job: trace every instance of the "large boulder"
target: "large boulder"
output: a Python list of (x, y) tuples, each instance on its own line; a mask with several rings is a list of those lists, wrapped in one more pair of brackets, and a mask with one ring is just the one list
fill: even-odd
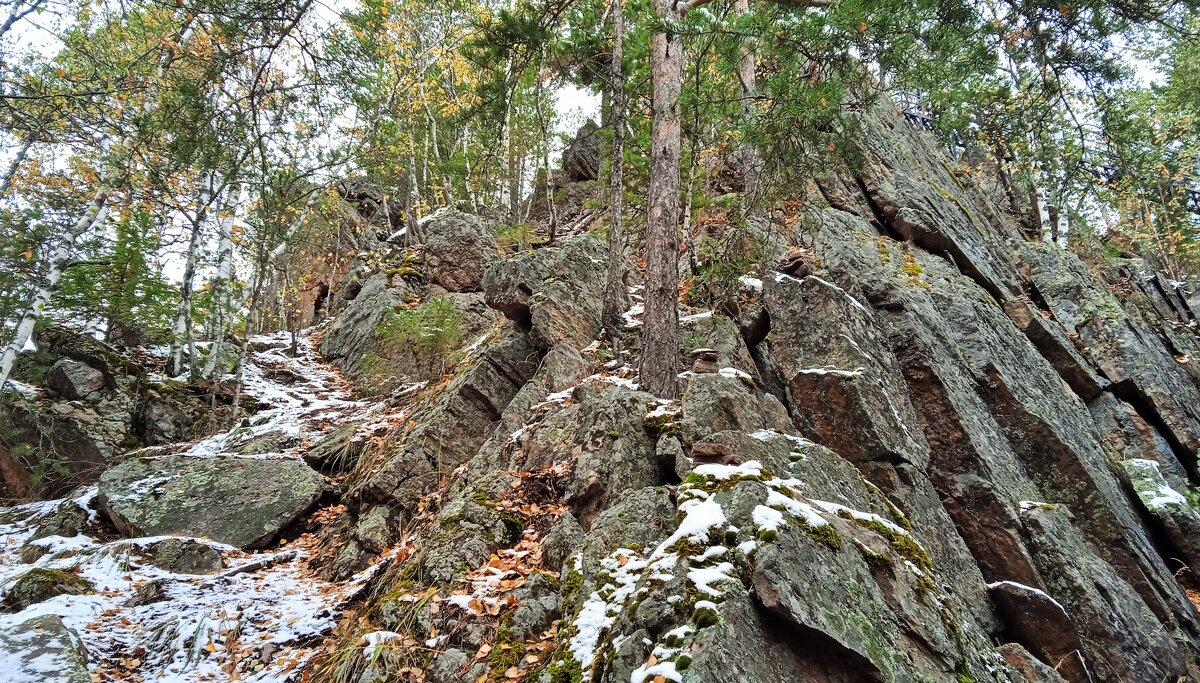
[(69, 358), (64, 358), (57, 361), (49, 370), (46, 376), (47, 387), (57, 395), (68, 400), (79, 400), (86, 399), (106, 389), (107, 383), (104, 374), (99, 370), (85, 363)]
[(221, 569), (225, 566), (223, 557), (220, 551), (209, 545), (195, 540), (182, 538), (167, 538), (147, 545), (144, 549), (151, 564), (162, 569), (179, 574), (207, 574)]
[(232, 457), (195, 458), (167, 456), (129, 460), (106, 471), (100, 478), (98, 501), (102, 510), (125, 535), (132, 537), (166, 535), (201, 537), (243, 548), (264, 547), (315, 503), (326, 488), (323, 478), (300, 460)]
[(424, 244), (425, 274), (431, 282), (451, 292), (479, 291), (485, 266), (496, 258), (496, 245), (492, 232), (478, 217), (453, 209), (444, 209), (424, 220), (420, 229)]
[(396, 305), (402, 302), (404, 291), (402, 287), (393, 288), (389, 276), (380, 272), (360, 283), (357, 294), (345, 309), (332, 322), (321, 339), (320, 352), (325, 359), (341, 368), (351, 379), (360, 379), (363, 375), (360, 362), (364, 355), (375, 348), (378, 338), (377, 329)]
[(565, 240), (558, 246), (522, 253), (493, 263), (485, 270), (482, 284), (486, 302), (513, 320), (531, 327), (530, 336), (537, 345), (547, 349), (563, 342), (578, 349), (587, 346), (599, 333), (603, 290), (606, 272), (606, 250), (603, 244), (593, 236), (584, 234)]
[(87, 669), (87, 653), (78, 635), (66, 627), (59, 616), (43, 615), (21, 623), (5, 631), (0, 631), (0, 659), (4, 665), (3, 678), (9, 683), (88, 683), (92, 680)]

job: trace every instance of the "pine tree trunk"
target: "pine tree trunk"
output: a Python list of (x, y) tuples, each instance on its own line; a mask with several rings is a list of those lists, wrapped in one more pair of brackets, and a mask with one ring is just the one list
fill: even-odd
[(685, 241), (689, 259), (689, 267), (692, 274), (699, 276), (701, 267), (700, 256), (700, 250), (703, 243), (704, 234), (692, 235), (693, 229), (694, 195), (695, 171), (697, 166), (696, 151), (696, 135), (689, 135), (689, 162), (687, 174), (684, 186), (684, 201), (682, 211), (682, 234)]
[(614, 28), (610, 74), (611, 85), (610, 90), (609, 124), (612, 128), (612, 155), (610, 179), (610, 223), (608, 241), (608, 258), (607, 279), (604, 295), (602, 321), (617, 360), (621, 361), (620, 331), (622, 327), (622, 314), (628, 305), (624, 256), (625, 240), (623, 220), (624, 204), (624, 166), (623, 162), (626, 112), (622, 58), (624, 31), (622, 0), (612, 0), (612, 12)]
[(59, 243), (50, 259), (50, 269), (42, 286), (36, 292), (30, 305), (17, 325), (13, 339), (0, 356), (0, 389), (4, 386), (8, 379), (18, 354), (30, 344), (35, 324), (44, 312), (47, 305), (71, 259), (71, 252), (77, 240), (104, 218), (109, 192), (107, 185), (102, 185), (95, 195), (89, 207)]
[[(679, 244), (678, 229), (681, 148), (681, 122), (679, 99), (683, 77), (683, 44), (678, 36), (667, 33), (654, 33), (650, 40), (652, 91), (651, 105), (652, 117), (648, 211), (646, 234), (646, 280), (640, 380), (642, 388), (659, 397), (673, 399), (677, 391), (678, 324), (677, 300), (679, 284), (678, 277)], [(669, 30), (682, 18), (674, 0), (655, 0), (658, 11)]]
[[(742, 117), (745, 125), (752, 125), (757, 115), (756, 58), (748, 40), (744, 40), (740, 46), (741, 56), (737, 73), (740, 86), (740, 101)], [(749, 215), (759, 200), (762, 192), (761, 181), (761, 158), (755, 145), (751, 142), (743, 142), (742, 159), (744, 190), (743, 199), (743, 216)], [(733, 13), (738, 16), (747, 14), (749, 10), (749, 0), (734, 0)]]

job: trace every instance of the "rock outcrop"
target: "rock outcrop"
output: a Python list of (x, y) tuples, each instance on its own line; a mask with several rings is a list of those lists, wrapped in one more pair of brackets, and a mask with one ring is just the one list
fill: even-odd
[[(360, 401), (336, 390), (345, 382), (304, 350), (298, 359), (266, 346), (252, 384), (275, 404), (227, 433), (177, 452), (106, 464), (95, 505), (123, 536), (178, 534), (254, 550), (283, 537), (292, 549), (241, 562), (237, 551), (179, 539), (145, 539), (130, 556), (176, 583), (142, 585), (121, 595), (139, 610), (237, 581), (241, 574), (310, 554), (322, 588), (341, 586), (337, 605), (364, 602), (323, 647), (315, 629), (302, 634), (306, 656), (325, 646), (309, 674), (343, 683), (417, 679), (432, 681), (521, 680), (540, 683), (788, 683), (799, 680), (906, 683), (1154, 683), (1200, 680), (1200, 629), (1193, 564), (1200, 561), (1200, 368), (1194, 298), (1140, 259), (1087, 260), (1054, 244), (1027, 241), (1017, 208), (994, 201), (1005, 189), (984, 170), (960, 168), (896, 112), (878, 106), (862, 113), (861, 163), (831, 168), (805, 194), (808, 228), (802, 237), (777, 220), (760, 262), (780, 268), (732, 275), (737, 295), (715, 310), (681, 310), (679, 397), (668, 401), (639, 390), (636, 343), (623, 344), (626, 363), (615, 359), (599, 322), (607, 252), (595, 235), (575, 234), (501, 257), (486, 223), (452, 210), (429, 218), (421, 244), (372, 272), (365, 257), (346, 281), (321, 343), (322, 354), (362, 387), (362, 359), (383, 350), (384, 320), (435, 305), (454, 310), (455, 348), (440, 349), (435, 373), (410, 349), (391, 349), (388, 388)], [(82, 503), (46, 508), (20, 529), (27, 548), (62, 573), (91, 519)], [(74, 410), (107, 399), (113, 378), (90, 360), (70, 356), (101, 374), (63, 362), (55, 382)], [(67, 575), (9, 597), (11, 610), (87, 590)], [(584, 184), (596, 175), (583, 137), (567, 154), (565, 177)], [(607, 331), (632, 342), (642, 314), (639, 289), (631, 286), (625, 329)], [(287, 670), (263, 645), (252, 660)]]
[(601, 163), (601, 144), (598, 125), (591, 120), (580, 127), (562, 154), (560, 177), (557, 184), (561, 186), (568, 184), (598, 179)]
[[(1198, 346), (1191, 303), (1140, 261), (1087, 262), (1054, 244), (1027, 243), (1017, 215), (993, 201), (1000, 190), (984, 175), (964, 175), (898, 113), (878, 108), (863, 114), (863, 164), (831, 171), (815, 185), (805, 267), (745, 275), (734, 318), (720, 312), (682, 311), (681, 360), (688, 361), (679, 400), (662, 401), (639, 391), (631, 368), (606, 365), (597, 342), (604, 248), (586, 235), (488, 263), (480, 284), (485, 301), (509, 319), (508, 332), (475, 352), (497, 371), (522, 354), (529, 369), (509, 377), (502, 393), (481, 379), (478, 360), (420, 409), (398, 452), (367, 478), (351, 507), (365, 549), (407, 536), (412, 553), (375, 603), (379, 628), (411, 637), (440, 632), (445, 653), (428, 670), (544, 681), (947, 681), (1176, 681), (1200, 675), (1200, 634), (1189, 567), (1196, 557), (1200, 375), (1189, 361)], [(456, 419), (482, 435), (441, 441), (442, 450), (415, 457), (440, 405), (451, 405), (470, 383), (477, 411)], [(369, 675), (386, 676), (412, 660), (398, 656), (364, 664)], [(390, 526), (390, 532), (369, 543), (366, 530)], [(491, 654), (496, 650), (537, 653), (532, 659)], [(541, 585), (544, 573), (557, 574), (557, 590)], [(556, 613), (562, 623), (537, 632)]]
[(451, 292), (470, 292), (479, 290), (484, 269), (496, 256), (496, 245), (491, 231), (478, 217), (451, 209), (446, 209), (431, 216), (422, 222), (421, 229), (426, 275), (431, 282)]
[(105, 467), (116, 462), (125, 453), (136, 448), (176, 442), (201, 435), (218, 423), (226, 403), (192, 392), (183, 381), (151, 379), (145, 367), (106, 343), (59, 326), (48, 326), (37, 331), (38, 352), (21, 355), (13, 376), (27, 385), (24, 391), (0, 392), (0, 423), (7, 425), (0, 437), (0, 499), (24, 500), (65, 494), (77, 485), (93, 483)]

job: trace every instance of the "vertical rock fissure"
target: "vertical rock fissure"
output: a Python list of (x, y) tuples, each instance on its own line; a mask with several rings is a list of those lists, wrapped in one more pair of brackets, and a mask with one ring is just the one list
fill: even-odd
[(1126, 379), (1109, 384), (1105, 389), (1133, 409), (1136, 414), (1154, 428), (1164, 439), (1177, 459), (1186, 467), (1190, 480), (1194, 483), (1200, 483), (1197, 454), (1186, 447), (1166, 422), (1154, 404), (1131, 379)]
[(854, 180), (873, 216), (869, 223), (878, 230), (880, 234), (900, 242), (908, 241), (892, 226), (885, 213), (872, 196), (868, 187), (863, 179), (855, 174)]

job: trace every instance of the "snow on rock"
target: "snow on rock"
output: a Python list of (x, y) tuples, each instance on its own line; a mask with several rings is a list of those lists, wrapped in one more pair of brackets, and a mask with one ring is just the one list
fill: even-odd
[(35, 398), (39, 396), (40, 392), (38, 388), (11, 378), (3, 385), (3, 391), (12, 391), (28, 397)]
[(811, 502), (830, 513), (847, 515), (857, 521), (880, 524), (893, 533), (904, 536), (910, 536), (908, 531), (891, 521), (877, 514), (856, 510), (840, 504), (826, 501), (815, 500)]
[[(0, 632), (7, 633), (36, 618), (55, 616), (83, 641), (92, 680), (141, 680), (168, 683), (238, 680), (254, 683), (281, 683), (294, 680), (339, 619), (344, 609), (388, 558), (346, 581), (331, 584), (310, 570), (303, 537), (281, 552), (248, 553), (204, 539), (193, 539), (221, 553), (226, 570), (206, 575), (174, 573), (151, 564), (142, 549), (163, 537), (134, 538), (107, 542), (85, 535), (69, 538), (51, 536), (32, 542), (47, 552), (29, 562), (20, 553), (38, 527), (64, 500), (50, 500), (0, 510), (0, 592), (4, 592), (31, 569), (52, 569), (73, 573), (91, 585), (84, 594), (55, 596), (13, 613), (0, 613)], [(166, 458), (300, 458), (308, 444), (347, 420), (371, 424), (385, 418), (379, 405), (353, 400), (340, 373), (319, 360), (307, 335), (297, 339), (297, 355), (289, 356), (290, 335), (280, 334), (252, 338), (244, 373), (244, 392), (262, 407), (247, 419), (248, 424), (185, 446)], [(250, 439), (278, 434), (289, 437), (278, 451), (248, 455), (236, 451)], [(151, 496), (171, 484), (171, 477), (155, 475), (133, 483), (131, 495)], [(7, 652), (0, 652), (0, 664), (8, 681), (20, 670)], [(94, 485), (74, 499), (96, 520), (91, 504), (97, 490)], [(134, 607), (126, 603), (143, 595), (153, 595)]]
[(369, 662), (373, 661), (377, 653), (383, 649), (388, 641), (395, 640), (403, 640), (403, 635), (392, 631), (375, 631), (363, 635), (362, 638), (367, 644), (363, 649), (363, 658)]
[(739, 277), (739, 282), (746, 287), (759, 291), (763, 290), (763, 282), (761, 279), (747, 275), (743, 275)]
[(774, 531), (778, 531), (784, 522), (783, 513), (773, 508), (763, 505), (757, 505), (753, 511), (752, 515), (752, 519), (757, 527), (761, 530)]
[(710, 530), (725, 525), (727, 520), (723, 509), (715, 499), (711, 497), (704, 500), (689, 499), (680, 504), (679, 509), (685, 513), (685, 517), (672, 535), (659, 546), (664, 550), (669, 548), (681, 540), (687, 540), (698, 543), (703, 543), (707, 540)]
[(817, 368), (809, 368), (798, 370), (796, 374), (826, 375), (847, 378), (852, 378), (861, 377), (864, 373), (864, 368), (860, 367), (853, 370), (847, 370), (829, 366)]
[(726, 367), (719, 370), (719, 374), (726, 377), (740, 379), (751, 383), (753, 380), (752, 376), (745, 372), (736, 368), (730, 367)]
[(1053, 604), (1067, 616), (1068, 613), (1064, 606), (1051, 596), (1040, 589), (1016, 582), (1007, 580), (986, 584), (989, 589), (1005, 586), (1015, 589), (1018, 591), (1031, 593)]
[(1180, 492), (1172, 488), (1162, 475), (1159, 463), (1149, 459), (1131, 459), (1122, 463), (1126, 470), (1130, 475), (1137, 494), (1142, 503), (1151, 511), (1164, 509), (1169, 507), (1188, 508), (1187, 498)]
[(835, 284), (814, 275), (810, 275), (809, 278), (816, 282), (834, 290), (842, 295), (856, 308), (869, 315), (871, 315), (870, 311), (860, 302), (843, 289)]

